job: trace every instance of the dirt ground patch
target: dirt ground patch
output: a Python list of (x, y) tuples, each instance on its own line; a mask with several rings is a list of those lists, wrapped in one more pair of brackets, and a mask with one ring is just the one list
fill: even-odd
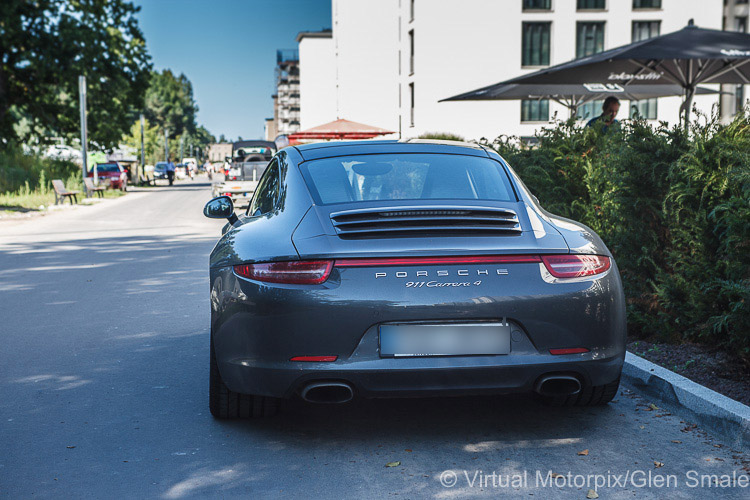
[(652, 342), (641, 340), (636, 340), (628, 343), (627, 349), (631, 352), (700, 384), (746, 405), (750, 405), (750, 368), (738, 357), (734, 357), (726, 353), (710, 347), (696, 344), (687, 343), (678, 345)]

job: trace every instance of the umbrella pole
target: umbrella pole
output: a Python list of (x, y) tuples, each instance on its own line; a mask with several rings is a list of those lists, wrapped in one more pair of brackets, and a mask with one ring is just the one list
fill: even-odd
[(687, 132), (689, 127), (690, 117), (693, 99), (695, 92), (695, 86), (689, 86), (685, 88), (685, 99), (683, 104), (684, 110), (684, 127)]

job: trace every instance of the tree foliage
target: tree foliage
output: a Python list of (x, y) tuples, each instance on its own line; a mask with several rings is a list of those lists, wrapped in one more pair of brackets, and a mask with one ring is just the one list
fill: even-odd
[(176, 77), (171, 70), (167, 69), (160, 72), (154, 72), (145, 96), (146, 116), (151, 122), (162, 128), (166, 127), (170, 138), (180, 137), (183, 133), (194, 134), (196, 130), (196, 115), (198, 108), (194, 100), (192, 85), (189, 79), (183, 73)]
[[(0, 4), (0, 135), (7, 141), (52, 135), (75, 136), (80, 129), (78, 102), (78, 75), (87, 76), (89, 139), (103, 146), (115, 146), (132, 119), (132, 110), (141, 108), (143, 95), (148, 85), (150, 61), (143, 36), (135, 16), (140, 9), (127, 0), (3, 0)], [(28, 125), (20, 131), (13, 125), (21, 120)]]

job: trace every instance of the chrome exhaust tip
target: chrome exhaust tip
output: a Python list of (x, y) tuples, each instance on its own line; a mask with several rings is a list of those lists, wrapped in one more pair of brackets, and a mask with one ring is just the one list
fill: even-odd
[(536, 385), (535, 391), (540, 395), (549, 397), (554, 396), (571, 396), (579, 393), (581, 389), (581, 383), (576, 377), (568, 375), (547, 375), (540, 378)]
[(308, 402), (315, 403), (333, 403), (331, 404), (345, 403), (352, 400), (354, 395), (353, 388), (348, 383), (340, 382), (314, 382), (307, 385), (302, 389), (301, 394), (302, 399)]

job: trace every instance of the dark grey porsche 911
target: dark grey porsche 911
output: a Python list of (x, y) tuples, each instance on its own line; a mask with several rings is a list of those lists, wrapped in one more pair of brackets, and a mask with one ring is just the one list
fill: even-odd
[(601, 239), (584, 225), (546, 213), (508, 164), (493, 151), (474, 144), (420, 141), (370, 141), (314, 144), (284, 148), (269, 163), (245, 215), (237, 217), (228, 197), (211, 199), (203, 212), (209, 217), (230, 219), (210, 258), (211, 306), (210, 411), (221, 418), (273, 415), (280, 399), (299, 396), (310, 402), (344, 402), (356, 397), (398, 397), (535, 392), (553, 404), (588, 405), (608, 403), (616, 393), (624, 359), (626, 333), (624, 297), (617, 266)]

